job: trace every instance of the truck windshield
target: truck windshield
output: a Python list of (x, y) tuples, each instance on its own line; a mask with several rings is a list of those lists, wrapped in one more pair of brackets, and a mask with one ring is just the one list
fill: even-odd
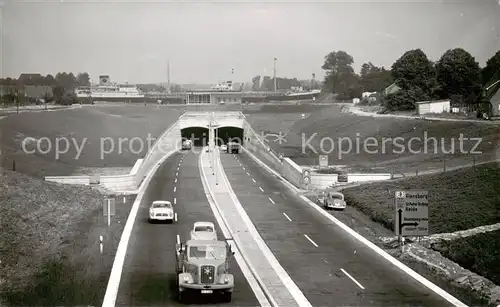
[(189, 249), (189, 257), (201, 259), (208, 259), (221, 260), (225, 259), (226, 255), (226, 248), (224, 247), (219, 246), (201, 245), (196, 245), (194, 246), (190, 246)]

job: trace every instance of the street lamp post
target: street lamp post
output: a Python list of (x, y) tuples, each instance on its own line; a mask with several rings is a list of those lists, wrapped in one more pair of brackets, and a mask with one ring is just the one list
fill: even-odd
[(274, 83), (274, 91), (276, 94), (277, 90), (277, 86), (276, 73), (276, 63), (277, 59), (278, 58), (274, 57), (273, 66)]

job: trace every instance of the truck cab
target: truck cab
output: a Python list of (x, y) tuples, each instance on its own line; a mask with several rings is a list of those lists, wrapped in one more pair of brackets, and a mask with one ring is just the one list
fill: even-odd
[(219, 294), (225, 302), (230, 302), (234, 286), (234, 277), (230, 272), (230, 261), (234, 253), (231, 249), (231, 246), (225, 241), (201, 240), (188, 240), (187, 242), (176, 245), (176, 254), (177, 292), (178, 298), (181, 303), (188, 293), (195, 293), (203, 295), (214, 295)]

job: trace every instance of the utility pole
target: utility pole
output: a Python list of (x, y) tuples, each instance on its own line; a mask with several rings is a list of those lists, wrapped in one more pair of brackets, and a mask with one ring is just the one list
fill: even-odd
[(274, 91), (276, 94), (277, 90), (277, 86), (276, 73), (276, 63), (277, 59), (278, 58), (274, 57), (273, 65), (274, 81)]
[(170, 62), (168, 59), (167, 65), (167, 69), (168, 85), (167, 92), (169, 95), (171, 88), (170, 72)]

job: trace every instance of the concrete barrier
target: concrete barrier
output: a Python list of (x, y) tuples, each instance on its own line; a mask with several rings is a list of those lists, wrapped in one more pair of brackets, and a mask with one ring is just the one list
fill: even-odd
[(45, 180), (51, 182), (55, 182), (65, 184), (74, 184), (85, 185), (89, 185), (90, 181), (90, 176), (86, 176), (84, 175), (82, 176), (47, 176), (46, 175)]
[(310, 187), (313, 188), (320, 189), (324, 189), (329, 187), (338, 182), (338, 175), (336, 174), (318, 174), (312, 173), (311, 176), (311, 180)]
[(391, 173), (348, 173), (347, 175), (348, 183), (359, 182), (372, 181), (376, 181), (389, 180), (393, 177)]

